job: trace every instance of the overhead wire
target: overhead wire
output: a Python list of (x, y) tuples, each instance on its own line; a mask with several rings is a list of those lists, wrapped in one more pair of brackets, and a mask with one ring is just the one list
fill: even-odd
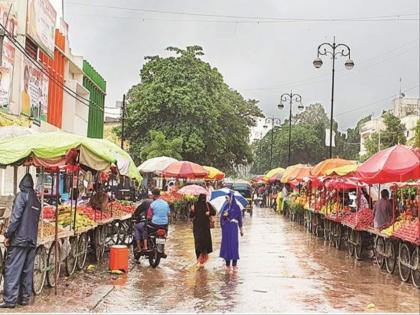
[[(336, 117), (339, 116), (350, 113), (358, 111), (367, 107), (369, 107), (378, 103), (389, 100), (395, 97), (396, 95), (395, 93), (387, 97), (380, 99), (376, 101), (370, 102), (356, 108), (335, 114)], [(406, 91), (410, 91), (418, 87), (417, 84), (412, 86), (403, 90)]]
[[(378, 55), (373, 56), (358, 63), (357, 64), (358, 69), (363, 69), (380, 64), (386, 61), (392, 57), (397, 57), (408, 52), (410, 50), (408, 49), (396, 55), (393, 55), (375, 63), (371, 63), (370, 61), (386, 55), (392, 54), (393, 52), (398, 50), (408, 45), (411, 48), (412, 45), (419, 41), (419, 38), (406, 42), (399, 46), (388, 51), (382, 52)], [(310, 84), (315, 83), (311, 81), (317, 81), (321, 78), (326, 78), (320, 81), (330, 79), (330, 73), (323, 74), (304, 79), (293, 81), (280, 83), (279, 85), (269, 87), (251, 88), (247, 88), (239, 89), (243, 91), (276, 90), (282, 88), (285, 86), (296, 86)], [(341, 69), (336, 69), (336, 73), (340, 74), (344, 72), (350, 75), (349, 70)], [(363, 65), (368, 64), (365, 66)]]
[[(59, 87), (63, 89), (69, 95), (84, 105), (90, 108), (93, 107), (100, 111), (105, 112), (99, 105), (94, 102), (79, 95), (68, 87), (63, 83), (58, 80), (46, 70), (43, 64), (36, 60), (31, 57), (26, 50), (8, 31), (2, 23), (0, 23), (0, 27), (4, 32), (7, 39), (36, 67), (40, 71), (50, 79), (55, 84)], [(83, 102), (87, 101), (88, 103)]]
[(68, 1), (67, 3), (81, 6), (120, 10), (139, 12), (154, 13), (172, 15), (203, 17), (221, 18), (230, 19), (237, 19), (252, 20), (252, 22), (260, 21), (260, 23), (264, 21), (269, 22), (331, 22), (354, 21), (389, 21), (387, 20), (395, 21), (396, 19), (401, 20), (417, 20), (416, 18), (412, 18), (412, 16), (418, 16), (418, 14), (403, 14), (379, 16), (363, 17), (341, 18), (283, 18), (275, 17), (253, 16), (226, 15), (195, 12), (165, 10), (138, 8), (128, 7), (107, 5), (72, 1)]

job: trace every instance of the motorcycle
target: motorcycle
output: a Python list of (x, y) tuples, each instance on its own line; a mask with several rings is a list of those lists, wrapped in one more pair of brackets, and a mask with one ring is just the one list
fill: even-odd
[(134, 258), (137, 260), (139, 260), (141, 256), (146, 256), (148, 259), (151, 267), (155, 268), (159, 265), (162, 258), (164, 259), (168, 257), (165, 253), (165, 246), (167, 233), (166, 229), (162, 228), (156, 228), (150, 225), (147, 226), (148, 230), (148, 252), (138, 252), (136, 246), (133, 246)]

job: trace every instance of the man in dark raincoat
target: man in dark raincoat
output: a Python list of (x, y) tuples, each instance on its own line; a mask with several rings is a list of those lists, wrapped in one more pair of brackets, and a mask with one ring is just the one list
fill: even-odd
[(41, 209), (41, 205), (34, 190), (34, 184), (31, 174), (26, 174), (22, 179), (19, 185), (21, 191), (15, 198), (11, 215), (11, 220), (8, 228), (5, 234), (5, 245), (7, 248), (7, 255), (5, 264), (4, 285), (4, 301), (0, 305), (1, 308), (14, 308), (17, 303), (28, 306), (32, 293), (33, 271), (35, 254), (37, 241), (38, 223)]

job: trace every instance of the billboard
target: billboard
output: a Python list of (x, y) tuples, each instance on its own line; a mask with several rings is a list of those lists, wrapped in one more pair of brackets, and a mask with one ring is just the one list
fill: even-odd
[(48, 104), (48, 89), (49, 79), (42, 71), (33, 64), (31, 59), (24, 57), (24, 73), (22, 77), (21, 106), (22, 104), (22, 114), (33, 118), (35, 124), (40, 125), (40, 120), (46, 121)]
[[(11, 94), (13, 79), (13, 72), (15, 57), (15, 48), (11, 42), (6, 38), (5, 38), (3, 42), (3, 47), (2, 62), (0, 66), (0, 108), (8, 107), (10, 103)], [(10, 5), (6, 5), (5, 3), (0, 3), (0, 20), (2, 25), (6, 25), (7, 31), (16, 36), (17, 24), (17, 20), (15, 15), (10, 9)]]
[(55, 33), (56, 21), (57, 13), (54, 8), (48, 0), (28, 0), (28, 10), (26, 30), (29, 37), (48, 55), (52, 58), (54, 58), (55, 39)]

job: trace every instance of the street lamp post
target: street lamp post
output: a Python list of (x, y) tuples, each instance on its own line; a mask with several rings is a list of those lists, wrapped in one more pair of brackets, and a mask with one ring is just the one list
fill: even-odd
[(301, 95), (294, 93), (291, 91), (290, 93), (286, 93), (282, 94), (280, 99), (280, 103), (278, 106), (279, 110), (284, 108), (284, 106), (283, 102), (285, 102), (289, 101), (289, 129), (288, 150), (288, 166), (290, 165), (291, 157), (291, 131), (292, 111), (292, 107), (294, 102), (298, 103), (298, 109), (303, 109), (303, 107), (302, 102), (301, 104), (302, 99)]
[(274, 127), (275, 125), (279, 125), (281, 122), (282, 121), (278, 118), (272, 117), (270, 118), (266, 118), (264, 128), (268, 128), (268, 124), (271, 124), (271, 135), (270, 154), (270, 169), (272, 169), (272, 157), (273, 151), (274, 133)]
[(329, 158), (332, 158), (332, 145), (333, 123), (333, 116), (334, 94), (335, 68), (335, 60), (337, 56), (342, 56), (344, 57), (349, 56), (345, 63), (345, 69), (350, 70), (354, 67), (354, 63), (350, 56), (350, 47), (344, 43), (336, 44), (334, 36), (333, 43), (323, 43), (318, 46), (317, 54), (317, 58), (313, 62), (314, 67), (318, 69), (322, 66), (323, 62), (320, 56), (324, 56), (331, 55), (332, 59), (332, 79), (331, 102), (330, 127), (329, 152)]

